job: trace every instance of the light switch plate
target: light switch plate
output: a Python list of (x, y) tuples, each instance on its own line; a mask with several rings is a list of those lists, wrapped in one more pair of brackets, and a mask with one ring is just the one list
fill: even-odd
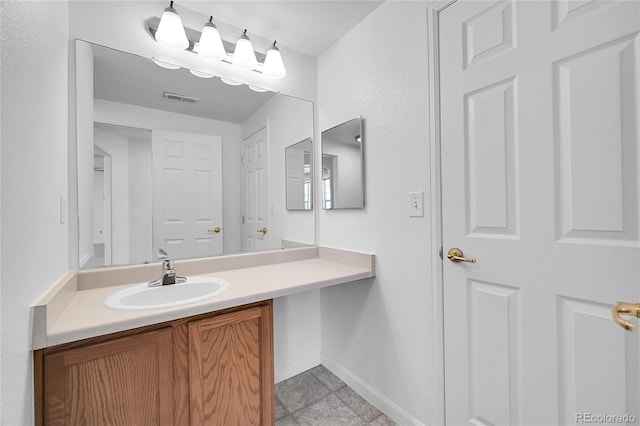
[(409, 217), (424, 217), (424, 196), (422, 191), (418, 192), (410, 192), (408, 198)]

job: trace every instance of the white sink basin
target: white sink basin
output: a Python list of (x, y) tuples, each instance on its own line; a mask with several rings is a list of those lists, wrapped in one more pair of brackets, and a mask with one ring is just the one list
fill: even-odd
[(104, 302), (108, 308), (119, 310), (146, 310), (167, 308), (181, 306), (205, 300), (221, 294), (228, 288), (229, 284), (226, 280), (212, 277), (189, 277), (186, 282), (163, 286), (149, 287), (147, 283), (141, 283), (114, 293), (107, 297)]

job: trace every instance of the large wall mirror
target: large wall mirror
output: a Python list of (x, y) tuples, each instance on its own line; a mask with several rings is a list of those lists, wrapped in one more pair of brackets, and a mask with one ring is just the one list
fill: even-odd
[(174, 259), (205, 257), (250, 251), (315, 244), (315, 224), (313, 211), (291, 212), (287, 210), (285, 148), (303, 140), (310, 140), (313, 133), (313, 106), (311, 102), (242, 85), (231, 86), (217, 78), (201, 78), (184, 69), (166, 69), (140, 56), (77, 40), (76, 51), (78, 221), (78, 256), (80, 268), (154, 262), (161, 247)]
[(362, 117), (358, 117), (322, 132), (321, 136), (322, 148), (322, 197), (323, 209), (329, 210), (334, 209), (351, 209), (364, 208), (364, 163), (363, 149), (364, 139), (362, 121)]

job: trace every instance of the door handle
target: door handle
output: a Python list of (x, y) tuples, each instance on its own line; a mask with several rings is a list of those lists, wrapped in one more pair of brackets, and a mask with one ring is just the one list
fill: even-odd
[(476, 259), (474, 258), (465, 258), (463, 252), (458, 248), (451, 248), (448, 252), (447, 256), (449, 260), (450, 260), (455, 263), (464, 262), (472, 263), (476, 263)]
[(217, 233), (221, 232), (221, 228), (217, 226), (212, 229), (207, 230), (207, 232), (212, 233)]
[(257, 232), (262, 233), (264, 234), (262, 235), (266, 235), (267, 231), (267, 228), (265, 227), (262, 228), (257, 230)]
[(621, 315), (634, 316), (640, 319), (640, 303), (635, 304), (631, 303), (619, 302), (611, 310), (613, 319), (622, 327), (626, 330), (632, 332), (635, 330), (635, 325), (628, 321), (622, 318)]

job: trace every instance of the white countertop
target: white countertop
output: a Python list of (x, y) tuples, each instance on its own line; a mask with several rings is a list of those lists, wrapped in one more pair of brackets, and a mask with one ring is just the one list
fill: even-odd
[(125, 311), (110, 309), (104, 305), (104, 300), (108, 295), (135, 284), (119, 284), (125, 277), (138, 274), (126, 272), (132, 268), (148, 268), (149, 264), (112, 270), (113, 281), (109, 283), (109, 268), (79, 273), (79, 277), (69, 273), (34, 308), (33, 349), (37, 349), (200, 314), (348, 282), (375, 276), (375, 255), (318, 247), (274, 251), (215, 258), (215, 266), (211, 260), (191, 260), (184, 263), (184, 269), (202, 272), (209, 264), (211, 272), (191, 274), (180, 269), (180, 262), (174, 262), (179, 275), (219, 277), (229, 282), (229, 288), (222, 294), (200, 302), (173, 308), (139, 311)]

